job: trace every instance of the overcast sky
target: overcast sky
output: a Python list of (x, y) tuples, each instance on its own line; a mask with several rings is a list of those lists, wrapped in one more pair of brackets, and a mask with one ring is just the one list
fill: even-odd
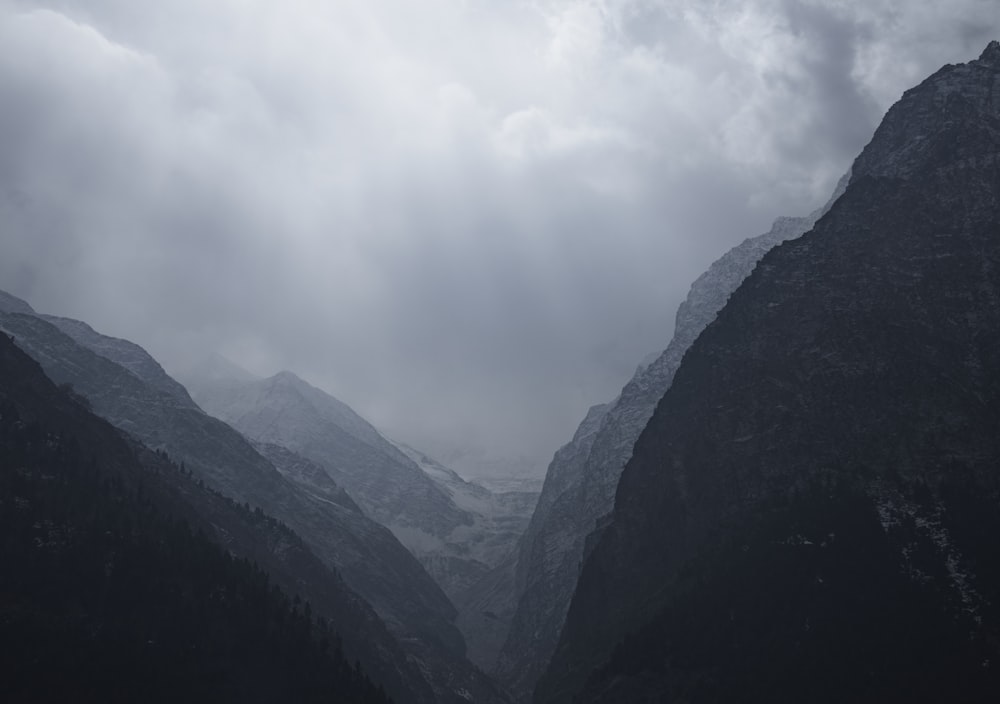
[(888, 106), (911, 86), (945, 63), (970, 60), (1000, 33), (1000, 0), (718, 1), (694, 0), (174, 0), (0, 1), (0, 287), (27, 299), (40, 311), (78, 317), (106, 333), (135, 340), (173, 369), (189, 356), (215, 350), (261, 375), (288, 368), (346, 401), (387, 433), (463, 466), (454, 453), (526, 460), (541, 473), (556, 448), (568, 440), (589, 405), (612, 399), (644, 356), (667, 345), (677, 306), (698, 274), (730, 247), (767, 229), (777, 215), (805, 214), (825, 200)]

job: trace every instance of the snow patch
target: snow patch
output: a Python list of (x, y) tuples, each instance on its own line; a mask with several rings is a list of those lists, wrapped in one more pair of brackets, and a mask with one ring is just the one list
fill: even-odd
[[(926, 539), (931, 543), (942, 560), (950, 585), (959, 598), (962, 605), (962, 611), (970, 616), (976, 624), (980, 624), (982, 619), (979, 610), (984, 601), (974, 588), (972, 582), (974, 576), (964, 569), (962, 556), (943, 523), (945, 508), (939, 501), (930, 509), (924, 508), (881, 483), (875, 483), (869, 488), (883, 531), (890, 537), (908, 523), (912, 522), (918, 539)], [(932, 577), (914, 565), (912, 558), (917, 546), (917, 541), (909, 541), (900, 548), (903, 566), (910, 578), (921, 583), (932, 581)]]

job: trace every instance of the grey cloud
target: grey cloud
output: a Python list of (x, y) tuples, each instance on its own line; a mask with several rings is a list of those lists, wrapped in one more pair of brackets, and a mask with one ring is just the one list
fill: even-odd
[(126, 1), (0, 2), (0, 286), (29, 299), (37, 309), (86, 319), (104, 332), (132, 338), (175, 367), (202, 351), (217, 350), (262, 374), (290, 367), (339, 396), (395, 436), (434, 453), (526, 457), (539, 472), (591, 404), (612, 398), (645, 354), (667, 344), (676, 308), (694, 278), (729, 247), (764, 230), (777, 215), (806, 213), (825, 199), (888, 105), (908, 86), (945, 62), (971, 59), (1000, 28), (992, 3), (871, 2), (658, 2), (651, 0), (551, 0), (523, 3), (312, 2), (217, 4), (181, 0), (145, 8)]

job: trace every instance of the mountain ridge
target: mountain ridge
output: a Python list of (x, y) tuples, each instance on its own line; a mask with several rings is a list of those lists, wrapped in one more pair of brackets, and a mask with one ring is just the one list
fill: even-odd
[[(493, 687), (464, 660), (464, 641), (454, 622), (456, 609), (414, 558), (386, 531), (365, 524), (365, 517), (335, 508), (314, 492), (304, 492), (286, 479), (233, 429), (193, 405), (180, 402), (177, 397), (148, 385), (133, 372), (77, 343), (51, 323), (36, 315), (0, 313), (0, 326), (12, 333), (59, 383), (69, 383), (91, 403), (96, 410), (119, 427), (134, 434), (155, 449), (164, 449), (211, 485), (242, 503), (263, 506), (301, 533), (326, 563), (341, 567), (350, 584), (369, 599), (397, 637), (402, 637), (414, 658), (438, 663), (424, 671), (436, 679), (437, 697), (446, 697), (464, 682), (488, 701), (498, 696)], [(372, 549), (389, 550), (377, 554)]]
[(589, 534), (612, 507), (617, 480), (643, 427), (652, 415), (657, 401), (670, 385), (675, 372), (688, 348), (726, 303), (728, 297), (750, 273), (763, 255), (777, 244), (802, 235), (837, 201), (847, 184), (849, 174), (841, 178), (828, 202), (805, 217), (777, 217), (768, 233), (748, 238), (724, 254), (693, 282), (688, 295), (678, 308), (673, 337), (665, 350), (639, 367), (614, 401), (591, 408), (570, 442), (558, 451), (549, 466), (539, 505), (519, 547), (515, 581), (516, 601), (505, 642), (495, 664), (495, 673), (519, 697), (526, 700), (554, 649), (569, 603)]
[(748, 700), (883, 701), (888, 697), (919, 701), (988, 701), (1000, 686), (996, 662), (1000, 576), (991, 529), (1000, 523), (1000, 386), (1000, 277), (1000, 65), (993, 42), (980, 60), (943, 68), (899, 99), (854, 164), (846, 192), (808, 234), (771, 249), (692, 345), (640, 437), (618, 486), (613, 515), (593, 537), (554, 657), (535, 691), (535, 702), (622, 702), (681, 698), (690, 701)]
[(393, 443), (344, 403), (287, 370), (265, 379), (250, 382), (231, 380), (194, 387), (194, 396), (206, 409), (256, 441), (283, 446), (322, 467), (337, 484), (345, 488), (366, 514), (386, 527), (410, 550), (452, 599), (458, 599), (462, 592), (500, 561), (520, 530), (518, 514), (526, 513), (519, 494), (497, 494), (465, 480), (417, 450)]

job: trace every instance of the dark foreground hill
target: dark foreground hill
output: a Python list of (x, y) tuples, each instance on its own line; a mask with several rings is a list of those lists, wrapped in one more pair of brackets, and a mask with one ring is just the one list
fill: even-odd
[[(86, 403), (67, 389), (59, 389), (5, 335), (0, 337), (0, 564), (0, 674), (6, 702), (148, 702), (201, 701), (226, 702), (389, 702), (385, 693), (345, 656), (338, 629), (356, 626), (351, 617), (332, 620), (315, 616), (310, 605), (285, 591), (255, 563), (214, 544), (208, 537), (224, 531), (246, 547), (284, 539), (290, 560), (310, 560), (294, 534), (259, 512), (252, 512), (195, 485), (188, 473), (164, 457), (126, 440), (116, 429), (87, 411)], [(190, 497), (213, 505), (213, 526), (200, 521), (201, 511)], [(337, 598), (336, 576), (328, 573), (320, 581), (335, 588), (325, 599)], [(334, 614), (338, 609), (324, 602), (321, 610)]]
[[(142, 348), (130, 342), (101, 335), (79, 321), (37, 315), (25, 302), (8, 295), (0, 297), (0, 328), (17, 337), (17, 345), (39, 362), (50, 379), (70, 385), (87, 400), (97, 414), (149, 447), (165, 451), (211, 488), (249, 506), (258, 506), (293, 529), (313, 553), (353, 591), (374, 608), (377, 618), (361, 621), (355, 637), (373, 657), (362, 661), (372, 672), (377, 663), (385, 671), (377, 676), (395, 697), (415, 702), (465, 702), (467, 693), (484, 703), (504, 699), (492, 682), (464, 658), (464, 641), (454, 622), (455, 608), (419, 562), (387, 530), (363, 514), (353, 502), (341, 500), (339, 487), (308, 487), (283, 474), (289, 467), (276, 467), (233, 428), (203, 412)], [(289, 572), (296, 584), (312, 584), (312, 579)], [(206, 505), (203, 515), (212, 518), (211, 507)], [(367, 603), (358, 612), (370, 614)], [(393, 679), (402, 686), (392, 688)]]

